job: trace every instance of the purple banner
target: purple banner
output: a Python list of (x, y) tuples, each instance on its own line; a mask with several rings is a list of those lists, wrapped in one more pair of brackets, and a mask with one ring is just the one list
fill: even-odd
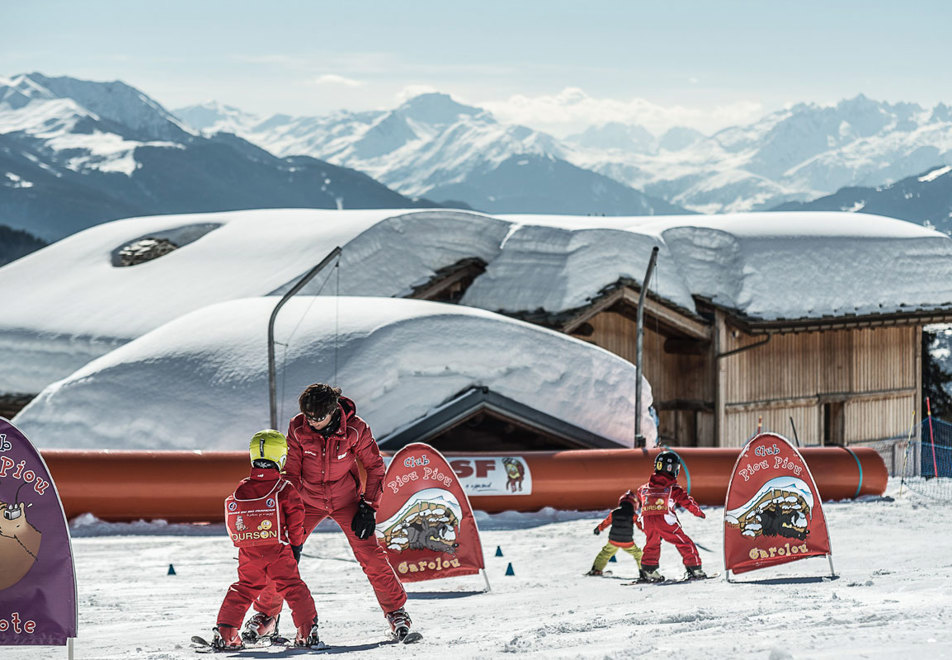
[(75, 575), (69, 534), (61, 502), (43, 459), (23, 434), (5, 419), (0, 418), (0, 645), (67, 645), (67, 639), (77, 636), (77, 608)]

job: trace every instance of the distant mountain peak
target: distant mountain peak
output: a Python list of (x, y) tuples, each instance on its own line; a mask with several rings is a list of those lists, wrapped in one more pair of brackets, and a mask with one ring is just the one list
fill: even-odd
[(409, 119), (432, 125), (445, 125), (457, 122), (461, 116), (470, 117), (485, 115), (491, 119), (491, 115), (482, 109), (458, 103), (448, 94), (433, 92), (419, 95), (408, 100), (394, 111)]
[[(65, 76), (50, 77), (38, 72), (17, 75), (12, 79), (13, 87), (25, 97), (27, 103), (34, 100), (68, 99), (96, 117), (131, 129), (145, 139), (178, 140), (190, 133), (177, 118), (152, 99), (137, 89), (121, 81), (98, 82), (81, 80)], [(11, 107), (17, 102), (14, 97)], [(0, 100), (4, 90), (0, 89)]]

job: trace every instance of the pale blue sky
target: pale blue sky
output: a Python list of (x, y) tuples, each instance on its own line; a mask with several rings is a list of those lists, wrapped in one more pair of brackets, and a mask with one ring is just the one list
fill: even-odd
[(633, 1), (482, 0), (478, 3), (397, 0), (265, 1), (0, 0), (0, 77), (33, 71), (96, 80), (124, 80), (171, 108), (213, 99), (256, 113), (321, 114), (340, 108), (355, 110), (391, 107), (414, 90), (433, 89), (490, 109), (503, 118), (562, 133), (588, 121), (630, 118), (657, 129), (677, 122), (708, 130), (750, 119), (793, 102), (829, 103), (861, 93), (881, 101), (952, 102), (948, 31), (952, 23), (952, 2), (849, 0), (782, 2), (728, 0), (679, 2), (675, 0)]

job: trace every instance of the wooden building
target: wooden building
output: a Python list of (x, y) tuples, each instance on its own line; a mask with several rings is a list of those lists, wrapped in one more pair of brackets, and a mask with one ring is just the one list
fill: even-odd
[[(755, 320), (697, 297), (695, 313), (648, 294), (645, 308), (643, 354), (645, 376), (651, 384), (655, 406), (660, 418), (660, 441), (675, 446), (742, 446), (759, 426), (792, 438), (795, 433), (801, 444), (853, 444), (906, 435), (922, 401), (921, 335), (924, 324), (952, 321), (952, 311), (833, 317), (767, 321)], [(523, 314), (519, 317), (561, 331), (601, 347), (634, 363), (636, 351), (636, 311), (640, 291), (635, 283), (620, 282), (585, 307), (560, 316)], [(434, 300), (444, 297), (436, 280), (425, 290)], [(458, 298), (459, 277), (446, 279)]]

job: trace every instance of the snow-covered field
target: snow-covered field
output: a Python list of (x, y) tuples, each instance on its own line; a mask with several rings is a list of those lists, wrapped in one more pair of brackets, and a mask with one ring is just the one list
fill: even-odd
[[(421, 657), (490, 658), (513, 654), (541, 657), (808, 658), (867, 658), (952, 657), (952, 558), (949, 554), (951, 503), (927, 499), (907, 490), (898, 498), (898, 483), (891, 482), (886, 497), (825, 504), (838, 578), (829, 581), (827, 560), (812, 559), (738, 576), (752, 584), (730, 584), (721, 579), (686, 584), (627, 586), (636, 573), (634, 562), (622, 552), (609, 567), (615, 574), (608, 578), (583, 577), (606, 537), (591, 534), (603, 512), (542, 512), (534, 514), (477, 514), (492, 591), (484, 594), (484, 578), (473, 576), (410, 584), (408, 610), (425, 638), (419, 645), (400, 647), (385, 643), (388, 630), (368, 584), (334, 523), (322, 527), (306, 541), (301, 567), (319, 608), (323, 639), (333, 647), (323, 654), (352, 653), (365, 658)], [(78, 578), (80, 625), (74, 655), (81, 659), (142, 658), (165, 660), (197, 657), (187, 641), (192, 634), (210, 634), (222, 596), (235, 575), (236, 555), (221, 526), (104, 523), (80, 518), (72, 524)], [(722, 509), (712, 507), (705, 521), (682, 515), (685, 530), (701, 545), (706, 570), (722, 572)], [(67, 657), (64, 648), (0, 647), (0, 657), (30, 660)], [(661, 568), (669, 577), (681, 574), (680, 559), (672, 546), (663, 546)], [(243, 651), (248, 658), (307, 656), (307, 651), (276, 648)], [(516, 575), (504, 576), (510, 562)], [(177, 575), (167, 575), (170, 562)]]

